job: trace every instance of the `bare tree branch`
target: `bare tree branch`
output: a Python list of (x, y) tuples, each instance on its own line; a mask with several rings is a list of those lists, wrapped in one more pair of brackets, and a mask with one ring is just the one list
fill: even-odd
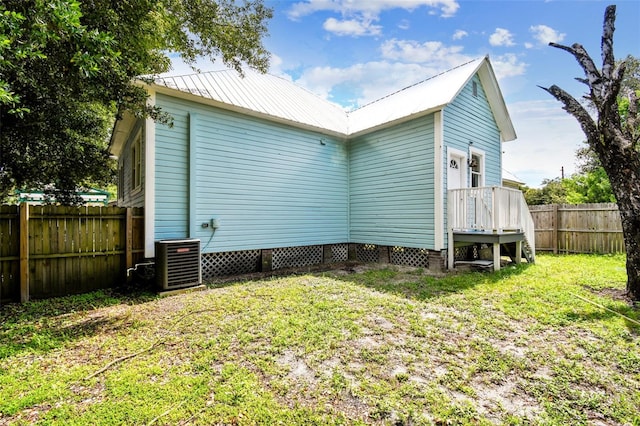
[(588, 86), (589, 86), (589, 82), (588, 80), (584, 78), (576, 77), (575, 80)]
[(590, 144), (595, 143), (599, 138), (598, 127), (586, 109), (572, 96), (567, 92), (555, 85), (548, 88), (538, 86), (549, 93), (563, 104), (563, 109), (575, 117), (578, 121), (587, 137)]
[(587, 78), (588, 84), (592, 89), (598, 88), (598, 92), (602, 81), (602, 76), (587, 52), (582, 45), (575, 43), (570, 47), (551, 42), (549, 45), (571, 53), (581, 66)]
[(602, 38), (601, 42), (602, 60), (603, 65), (602, 70), (603, 77), (608, 80), (611, 80), (612, 76), (612, 71), (615, 64), (613, 49), (613, 35), (615, 30), (616, 6), (614, 5), (609, 5), (605, 11)]

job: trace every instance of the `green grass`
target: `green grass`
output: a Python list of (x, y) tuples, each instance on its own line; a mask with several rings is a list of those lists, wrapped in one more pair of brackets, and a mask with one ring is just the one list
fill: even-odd
[[(105, 292), (3, 307), (0, 316), (0, 424), (327, 424), (640, 424), (640, 328), (634, 323), (640, 316), (623, 298), (626, 277), (623, 256), (539, 256), (537, 264), (508, 267), (497, 273), (463, 273), (434, 278), (428, 271), (388, 268), (352, 273), (341, 271), (240, 283), (162, 299), (151, 296), (125, 299)], [(124, 356), (138, 354), (111, 364)]]

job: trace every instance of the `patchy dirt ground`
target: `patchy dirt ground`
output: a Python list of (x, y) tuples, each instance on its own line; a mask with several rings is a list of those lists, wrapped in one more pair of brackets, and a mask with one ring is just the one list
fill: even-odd
[[(211, 377), (198, 407), (179, 415), (181, 408), (171, 412), (182, 424), (207, 423), (209, 410), (225, 398), (216, 390), (228, 364), (236, 365), (254, 375), (257, 385), (253, 392), (264, 392), (288, 410), (306, 409), (348, 423), (362, 422), (372, 424), (561, 423), (574, 417), (577, 423), (600, 425), (632, 424), (636, 420), (628, 407), (640, 401), (640, 371), (630, 350), (639, 349), (637, 329), (611, 331), (613, 317), (590, 307), (569, 306), (563, 315), (546, 315), (545, 311), (562, 309), (561, 296), (518, 293), (521, 283), (506, 289), (500, 288), (510, 276), (477, 275), (474, 280), (494, 279), (474, 292), (475, 282), (462, 282), (440, 290), (429, 280), (445, 276), (420, 269), (374, 265), (342, 265), (338, 269), (282, 278), (276, 277), (235, 285), (219, 282), (217, 287), (137, 304), (123, 304), (43, 316), (34, 320), (33, 328), (43, 327), (60, 337), (61, 343), (47, 351), (22, 351), (0, 364), (2, 371), (37, 368), (44, 380), (58, 381), (64, 370), (76, 371), (75, 379), (58, 385), (69, 388), (71, 394), (27, 405), (11, 414), (2, 414), (0, 425), (43, 422), (52, 411), (71, 408), (82, 414), (114, 399), (114, 384), (130, 374), (153, 386), (174, 384), (179, 376), (199, 378), (205, 373)], [(531, 298), (539, 297), (541, 313), (527, 312)], [(597, 295), (619, 300), (619, 290), (603, 289)], [(172, 423), (169, 415), (157, 423)], [(179, 399), (179, 385), (174, 385)]]

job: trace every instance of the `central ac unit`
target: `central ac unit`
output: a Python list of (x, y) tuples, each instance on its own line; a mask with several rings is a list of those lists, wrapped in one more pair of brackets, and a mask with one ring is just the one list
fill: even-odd
[(160, 240), (155, 242), (156, 260), (156, 274), (157, 282), (160, 288), (167, 290), (200, 285), (202, 280), (201, 275), (200, 240), (196, 239), (174, 239), (172, 240)]

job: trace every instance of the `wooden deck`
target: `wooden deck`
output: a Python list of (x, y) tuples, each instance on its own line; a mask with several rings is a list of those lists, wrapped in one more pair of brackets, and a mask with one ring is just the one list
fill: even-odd
[(500, 270), (501, 247), (505, 248), (514, 247), (508, 252), (515, 262), (520, 263), (523, 256), (530, 262), (535, 262), (535, 237), (533, 221), (521, 191), (499, 187), (481, 187), (456, 189), (448, 191), (448, 235), (449, 239), (448, 262), (449, 269), (454, 268), (456, 263), (454, 256), (454, 247), (473, 244), (488, 244), (492, 246), (493, 254), (493, 270)]

